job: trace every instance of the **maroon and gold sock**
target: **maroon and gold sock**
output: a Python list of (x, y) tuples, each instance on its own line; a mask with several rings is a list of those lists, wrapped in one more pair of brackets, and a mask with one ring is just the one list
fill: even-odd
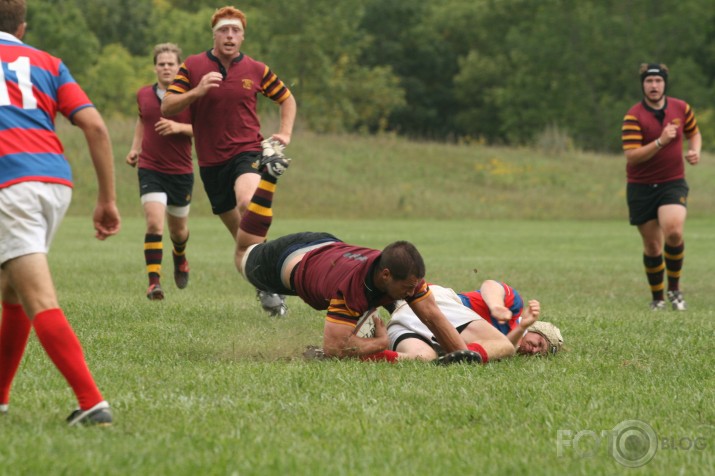
[(667, 278), (668, 280), (668, 290), (674, 291), (679, 289), (679, 282), (684, 260), (684, 242), (678, 246), (672, 247), (666, 244), (664, 248), (664, 254)]
[(172, 239), (173, 250), (172, 251), (172, 255), (175, 267), (179, 267), (186, 260), (185, 253), (187, 242), (188, 244), (189, 237), (187, 236), (186, 240), (180, 243), (177, 242)]
[(162, 235), (156, 234), (145, 234), (144, 251), (146, 265), (146, 269), (149, 279), (149, 284), (154, 284), (159, 283), (161, 274), (161, 265), (163, 257), (163, 248)]
[(240, 229), (249, 234), (261, 237), (266, 237), (272, 222), (273, 213), (272, 210), (272, 202), (276, 187), (277, 179), (264, 172), (261, 177), (260, 182), (253, 196), (249, 205), (240, 222)]
[(72, 388), (78, 400), (80, 408), (85, 410), (90, 408), (103, 400), (86, 363), (81, 345), (65, 316), (61, 309), (57, 308), (43, 311), (37, 314), (32, 322), (34, 328), (40, 342), (50, 358)]
[(644, 254), (643, 259), (648, 282), (651, 290), (653, 300), (664, 300), (664, 275), (665, 265), (662, 255), (651, 257)]
[(8, 404), (10, 389), (25, 350), (31, 330), (32, 324), (20, 304), (11, 304), (2, 302), (2, 321), (0, 325), (0, 404)]

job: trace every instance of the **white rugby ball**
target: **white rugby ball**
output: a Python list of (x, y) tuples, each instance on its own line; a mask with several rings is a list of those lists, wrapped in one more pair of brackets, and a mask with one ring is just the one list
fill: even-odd
[(370, 338), (374, 337), (375, 333), (375, 325), (372, 317), (380, 318), (379, 311), (377, 309), (371, 312), (367, 312), (359, 319), (357, 324), (353, 332), (357, 337), (366, 338)]

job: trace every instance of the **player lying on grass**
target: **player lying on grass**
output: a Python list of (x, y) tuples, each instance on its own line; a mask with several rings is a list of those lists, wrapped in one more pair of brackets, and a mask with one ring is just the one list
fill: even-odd
[[(526, 308), (518, 292), (506, 284), (487, 279), (478, 290), (456, 294), (452, 289), (430, 284), (437, 304), (450, 322), (458, 330), (467, 347), (480, 353), (483, 362), (509, 357), (515, 354), (528, 355), (544, 355), (558, 353), (563, 343), (560, 331), (553, 324), (538, 321), (540, 313), (540, 302), (531, 299)], [(417, 319), (408, 307), (401, 303), (393, 313), (387, 327), (391, 350), (397, 353), (400, 360), (409, 359), (434, 360), (440, 355), (441, 351), (427, 328)]]
[(386, 351), (389, 343), (384, 327), (380, 333), (371, 338), (358, 338), (353, 331), (361, 317), (368, 315), (381, 306), (390, 306), (403, 299), (423, 323), (428, 327), (447, 354), (442, 362), (449, 363), (454, 361), (481, 362), (479, 353), (468, 350), (462, 339), (437, 306), (431, 292), (424, 279), (425, 271), (424, 261), (415, 247), (406, 241), (399, 241), (391, 244), (381, 251), (347, 244), (330, 234), (309, 232), (297, 233), (266, 241), (272, 218), (272, 201), (278, 179), (289, 165), (290, 160), (284, 157), (281, 145), (275, 144), (273, 155), (263, 155), (259, 168), (261, 180), (248, 208), (240, 223), (235, 258), (237, 269), (251, 284), (261, 290), (284, 295), (296, 295), (313, 308), (319, 310), (327, 310), (323, 342), (325, 355), (338, 358), (366, 356)]

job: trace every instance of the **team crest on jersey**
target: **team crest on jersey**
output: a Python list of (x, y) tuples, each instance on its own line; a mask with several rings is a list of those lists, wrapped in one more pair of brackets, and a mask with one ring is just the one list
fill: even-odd
[(252, 80), (248, 79), (243, 79), (242, 82), (243, 88), (249, 90), (251, 90), (253, 87), (254, 82)]
[(674, 125), (679, 126), (681, 125), (681, 120), (680, 118), (676, 118), (671, 121)]

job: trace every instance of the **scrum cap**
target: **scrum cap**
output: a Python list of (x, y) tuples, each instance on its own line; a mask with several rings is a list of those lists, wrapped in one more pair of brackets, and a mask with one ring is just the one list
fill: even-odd
[(548, 322), (538, 321), (528, 328), (528, 332), (534, 332), (539, 334), (545, 338), (549, 346), (548, 353), (551, 354), (556, 354), (561, 350), (564, 341), (559, 328)]

